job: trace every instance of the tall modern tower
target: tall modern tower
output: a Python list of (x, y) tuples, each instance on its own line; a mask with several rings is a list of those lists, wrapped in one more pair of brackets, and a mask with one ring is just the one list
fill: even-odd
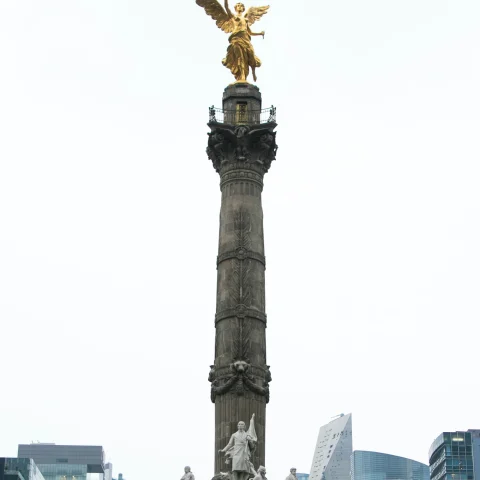
[(207, 153), (220, 177), (221, 199), (217, 283), (215, 360), (210, 371), (211, 399), (215, 406), (215, 473), (228, 471), (225, 459), (218, 451), (227, 445), (231, 436), (237, 429), (237, 423), (242, 420), (247, 424), (254, 413), (258, 442), (252, 460), (255, 467), (265, 464), (265, 443), (266, 405), (269, 401), (269, 384), (271, 376), (266, 357), (265, 262), (262, 201), (263, 179), (276, 155), (277, 148), (275, 138), (276, 117), (274, 107), (262, 111), (261, 93), (257, 87), (246, 83), (236, 83), (227, 87), (223, 93), (223, 109), (210, 108), (210, 129)]
[(342, 415), (320, 428), (309, 478), (311, 480), (350, 480), (350, 457), (352, 453), (352, 418), (351, 414), (346, 415)]

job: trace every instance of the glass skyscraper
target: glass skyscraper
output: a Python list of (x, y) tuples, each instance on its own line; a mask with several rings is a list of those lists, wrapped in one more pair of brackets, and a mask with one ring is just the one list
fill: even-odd
[(0, 480), (45, 480), (42, 474), (32, 459), (26, 458), (0, 458)]
[[(438, 436), (430, 447), (429, 455), (430, 475), (430, 480), (475, 480), (474, 467), (474, 456), (480, 452), (474, 452), (474, 445), (477, 451), (480, 446), (480, 439), (477, 430), (465, 432), (445, 432)], [(476, 465), (478, 470), (480, 465)]]
[(402, 457), (382, 453), (366, 451), (354, 451), (351, 457), (351, 480), (430, 480), (428, 466), (419, 462)]
[(49, 444), (31, 444), (27, 445), (19, 445), (18, 452), (18, 458), (32, 458), (41, 472), (45, 480), (104, 480), (104, 452), (102, 446), (73, 446)]

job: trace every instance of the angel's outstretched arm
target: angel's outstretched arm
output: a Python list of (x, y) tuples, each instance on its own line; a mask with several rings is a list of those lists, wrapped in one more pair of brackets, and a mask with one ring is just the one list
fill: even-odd
[(264, 39), (265, 33), (265, 31), (259, 32), (261, 33), (256, 33), (251, 31), (250, 27), (248, 27), (248, 31), (251, 36), (262, 36)]
[(229, 18), (233, 18), (233, 16), (234, 16), (229, 8), (228, 1), (229, 0), (225, 0), (225, 9)]

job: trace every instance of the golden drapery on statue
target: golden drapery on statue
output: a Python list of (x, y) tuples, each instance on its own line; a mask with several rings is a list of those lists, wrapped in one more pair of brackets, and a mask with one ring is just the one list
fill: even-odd
[(235, 14), (231, 12), (228, 4), (228, 0), (225, 0), (225, 8), (216, 0), (196, 0), (197, 4), (205, 9), (206, 13), (212, 17), (216, 22), (217, 26), (225, 32), (231, 34), (229, 38), (230, 45), (227, 50), (227, 56), (222, 60), (223, 65), (230, 69), (237, 82), (246, 82), (251, 68), (254, 81), (257, 81), (256, 72), (256, 68), (261, 67), (261, 61), (255, 54), (251, 40), (252, 36), (260, 36), (264, 37), (265, 32), (255, 33), (251, 31), (250, 26), (262, 17), (268, 10), (270, 6), (258, 7), (250, 7), (245, 13), (245, 6), (241, 3), (237, 3), (234, 8)]

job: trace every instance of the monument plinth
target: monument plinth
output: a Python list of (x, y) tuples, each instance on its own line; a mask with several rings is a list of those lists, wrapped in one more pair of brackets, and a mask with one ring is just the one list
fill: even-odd
[(220, 177), (221, 202), (219, 244), (217, 263), (217, 285), (215, 361), (210, 370), (211, 399), (215, 406), (215, 474), (232, 469), (232, 464), (226, 465), (224, 455), (218, 452), (226, 447), (236, 430), (239, 421), (247, 422), (255, 415), (256, 442), (252, 450), (250, 461), (257, 468), (265, 463), (265, 443), (266, 405), (269, 401), (269, 384), (271, 376), (266, 357), (265, 262), (262, 201), (263, 179), (276, 155), (276, 112), (274, 107), (263, 110), (260, 91), (256, 86), (246, 83), (237, 83), (227, 87), (224, 92), (222, 109), (210, 108), (210, 129), (207, 153)]

